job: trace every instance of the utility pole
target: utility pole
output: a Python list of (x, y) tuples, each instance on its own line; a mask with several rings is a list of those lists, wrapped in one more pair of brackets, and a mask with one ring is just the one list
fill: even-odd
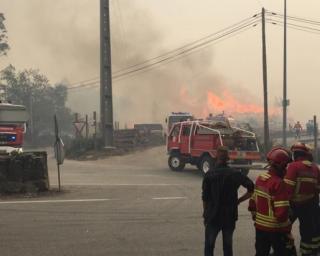
[(263, 84), (264, 104), (264, 149), (266, 154), (269, 151), (270, 143), (269, 127), (268, 108), (268, 94), (267, 73), (267, 66), (266, 45), (266, 40), (265, 19), (265, 10), (266, 9), (262, 8), (262, 50), (263, 70)]
[(284, 49), (283, 75), (283, 146), (287, 147), (287, 108), (288, 104), (287, 95), (287, 2), (288, 1), (284, 0)]
[(111, 48), (110, 31), (110, 27), (109, 0), (100, 0), (100, 109), (101, 131), (104, 147), (113, 147), (113, 114), (112, 91), (112, 80), (111, 57)]

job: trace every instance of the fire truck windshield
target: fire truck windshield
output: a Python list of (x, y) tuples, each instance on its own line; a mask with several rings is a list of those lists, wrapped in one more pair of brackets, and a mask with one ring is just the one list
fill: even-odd
[(171, 115), (173, 116), (169, 116), (168, 119), (168, 127), (171, 128), (174, 123), (181, 122), (189, 120), (193, 119), (192, 118), (192, 116), (190, 115)]

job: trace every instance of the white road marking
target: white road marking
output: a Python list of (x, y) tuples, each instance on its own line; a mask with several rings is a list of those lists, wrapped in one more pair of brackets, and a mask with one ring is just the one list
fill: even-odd
[(36, 200), (12, 201), (0, 201), (0, 204), (25, 204), (42, 203), (60, 203), (77, 202), (100, 202), (118, 200), (116, 199), (110, 199), (104, 198), (106, 199), (79, 199), (61, 200)]
[(94, 183), (64, 183), (65, 186), (181, 186), (186, 184), (174, 184), (158, 183), (148, 184), (150, 183), (142, 184), (132, 184), (128, 183), (112, 184)]
[[(120, 199), (113, 199), (105, 198), (103, 199), (81, 199), (53, 200), (28, 200), (8, 201), (0, 201), (0, 205), (3, 204), (31, 204), (50, 203), (64, 203), (83, 202), (96, 202), (115, 201)], [(189, 199), (186, 197), (157, 197), (153, 198), (150, 199), (154, 200), (182, 200)]]
[(158, 197), (154, 198), (151, 199), (155, 200), (178, 200), (187, 199), (187, 197)]

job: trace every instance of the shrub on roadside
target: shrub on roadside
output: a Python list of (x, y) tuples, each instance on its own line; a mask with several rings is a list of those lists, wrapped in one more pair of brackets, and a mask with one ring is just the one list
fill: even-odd
[(76, 158), (80, 157), (86, 153), (86, 152), (96, 150), (94, 149), (99, 150), (102, 148), (102, 144), (100, 139), (88, 138), (76, 138), (68, 142), (65, 147), (66, 157), (69, 158)]

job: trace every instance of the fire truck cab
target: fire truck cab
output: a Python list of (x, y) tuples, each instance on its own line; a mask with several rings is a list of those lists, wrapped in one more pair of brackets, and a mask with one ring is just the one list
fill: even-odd
[(172, 112), (166, 119), (167, 128), (166, 135), (169, 133), (172, 127), (175, 123), (180, 122), (191, 120), (193, 120), (193, 115), (191, 113), (185, 112)]
[(15, 105), (7, 103), (0, 103), (0, 153), (11, 153), (12, 151), (16, 151), (21, 152), (23, 143), (24, 134), (26, 130), (26, 124), (28, 117), (27, 111), (25, 107), (20, 105)]
[(167, 139), (168, 164), (171, 170), (176, 171), (183, 170), (186, 164), (196, 165), (204, 174), (213, 168), (215, 161), (216, 153), (218, 146), (225, 146), (229, 148), (229, 154), (231, 165), (233, 164), (235, 168), (241, 169), (243, 173), (248, 174), (249, 170), (252, 166), (252, 161), (256, 160), (260, 160), (260, 154), (258, 145), (255, 134), (253, 133), (239, 128), (231, 127), (228, 122), (216, 121), (187, 121), (174, 124), (171, 129)]

